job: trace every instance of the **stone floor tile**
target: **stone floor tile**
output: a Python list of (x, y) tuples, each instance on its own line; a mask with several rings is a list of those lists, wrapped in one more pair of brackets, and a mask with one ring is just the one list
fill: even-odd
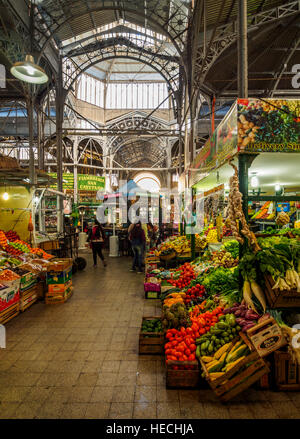
[(72, 390), (69, 397), (68, 402), (74, 402), (87, 403), (90, 401), (92, 393), (94, 389), (94, 387), (80, 386), (77, 385), (72, 387)]
[(112, 400), (112, 402), (133, 402), (134, 400), (136, 387), (127, 385), (128, 386), (115, 386), (114, 389)]
[(108, 417), (109, 412), (111, 403), (96, 402), (94, 403), (89, 403), (86, 410), (85, 414), (85, 418), (90, 419), (107, 419)]
[(134, 403), (133, 414), (133, 419), (156, 419), (157, 417), (157, 408), (156, 403)]
[(95, 386), (93, 392), (92, 391), (90, 402), (103, 402), (110, 403), (112, 400), (114, 391), (114, 387), (112, 386)]
[(133, 412), (133, 403), (121, 403), (113, 402), (111, 405), (108, 418), (111, 419), (128, 419), (132, 418)]

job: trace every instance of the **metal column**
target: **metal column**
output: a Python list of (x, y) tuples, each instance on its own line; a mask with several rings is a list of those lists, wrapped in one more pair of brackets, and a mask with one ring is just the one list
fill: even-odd
[(248, 55), (247, 32), (247, 0), (238, 0), (238, 98), (248, 98)]
[(73, 156), (74, 166), (73, 170), (74, 178), (74, 203), (77, 204), (78, 202), (78, 140), (77, 136), (76, 136), (73, 143)]
[[(56, 90), (56, 141), (57, 147), (56, 151), (57, 157), (57, 188), (59, 192), (63, 192), (63, 152), (62, 131), (63, 119), (64, 97), (63, 86), (62, 63), (62, 58), (60, 55), (59, 63), (59, 67), (57, 79)], [(57, 201), (57, 231), (62, 234), (63, 231), (63, 197), (58, 194)]]
[(38, 160), (38, 169), (43, 170), (44, 170), (44, 162), (45, 162), (44, 158), (44, 154), (43, 133), (43, 121), (40, 104), (36, 107), (37, 119), (37, 140)]
[(34, 137), (33, 116), (33, 95), (31, 87), (33, 86), (29, 85), (30, 90), (29, 95), (27, 99), (27, 110), (28, 118), (29, 140), (29, 176), (30, 184), (32, 185), (36, 184), (35, 168), (34, 149), (33, 150), (34, 144)]

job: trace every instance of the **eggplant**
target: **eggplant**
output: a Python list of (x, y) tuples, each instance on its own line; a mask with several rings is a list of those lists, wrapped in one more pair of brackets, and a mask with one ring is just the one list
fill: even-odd
[(258, 315), (251, 310), (248, 310), (245, 314), (245, 319), (250, 320), (256, 320), (260, 317)]
[(245, 325), (249, 323), (248, 321), (242, 318), (237, 318), (236, 321), (237, 322), (239, 326), (241, 326)]
[(242, 332), (245, 332), (250, 329), (257, 324), (255, 323), (249, 323), (245, 325), (244, 325), (242, 329)]

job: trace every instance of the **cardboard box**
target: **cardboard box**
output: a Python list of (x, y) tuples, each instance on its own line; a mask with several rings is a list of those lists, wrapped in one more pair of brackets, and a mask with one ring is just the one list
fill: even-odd
[(62, 271), (55, 271), (47, 272), (47, 285), (54, 284), (64, 284), (68, 282), (72, 277), (72, 267), (70, 267), (66, 270)]
[(67, 283), (63, 284), (49, 284), (48, 287), (48, 292), (51, 293), (63, 293), (72, 286), (72, 280), (69, 280)]
[(271, 318), (253, 327), (247, 331), (247, 335), (251, 341), (259, 355), (262, 357), (266, 356), (284, 346), (287, 342), (279, 326), (273, 318)]

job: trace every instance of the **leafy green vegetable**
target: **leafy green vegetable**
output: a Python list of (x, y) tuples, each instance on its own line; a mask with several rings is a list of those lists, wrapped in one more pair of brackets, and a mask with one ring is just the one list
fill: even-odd
[(237, 290), (239, 286), (239, 279), (238, 268), (233, 269), (227, 269), (223, 267), (219, 267), (203, 278), (202, 283), (205, 287), (207, 292), (209, 295), (222, 293), (223, 294)]
[(256, 280), (257, 276), (256, 263), (256, 257), (254, 253), (247, 252), (242, 258), (239, 263), (239, 268), (241, 272), (242, 276), (244, 280), (252, 281)]
[(236, 259), (239, 255), (239, 245), (238, 241), (234, 240), (230, 240), (226, 242), (225, 242), (222, 247), (221, 249), (224, 249), (230, 253)]

